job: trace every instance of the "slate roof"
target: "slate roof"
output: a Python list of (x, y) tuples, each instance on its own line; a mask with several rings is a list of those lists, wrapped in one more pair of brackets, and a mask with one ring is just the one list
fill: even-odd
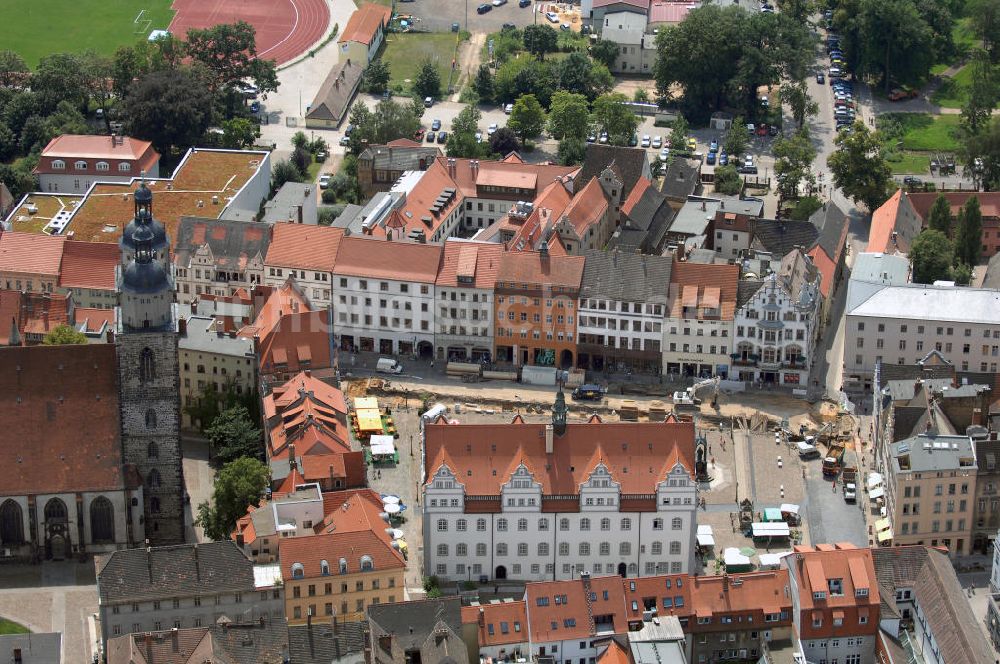
[(298, 664), (330, 664), (350, 653), (363, 651), (364, 638), (363, 631), (365, 624), (361, 622), (352, 622), (340, 623), (335, 633), (331, 624), (314, 621), (312, 625), (289, 625), (287, 630), (289, 661)]
[(661, 189), (662, 193), (670, 199), (679, 202), (686, 201), (688, 196), (696, 194), (700, 184), (700, 170), (701, 164), (700, 160), (681, 158), (673, 161), (666, 171)]
[[(676, 211), (670, 206), (666, 196), (651, 185), (634, 189), (623, 208), (626, 217), (622, 225), (613, 237), (609, 247), (636, 248), (652, 253), (657, 253), (676, 215)], [(639, 185), (644, 184), (646, 178), (642, 178)]]
[(315, 119), (339, 122), (343, 118), (360, 82), (364, 66), (360, 63), (353, 63), (349, 60), (334, 66), (320, 87), (310, 109), (306, 114), (306, 120)]
[(737, 285), (737, 292), (736, 307), (738, 309), (751, 300), (756, 293), (764, 284), (764, 280), (740, 280)]
[(818, 244), (831, 259), (836, 262), (845, 248), (842, 239), (845, 235), (849, 221), (846, 214), (833, 202), (827, 202), (809, 217), (808, 221), (816, 227), (819, 233), (817, 240)]
[(256, 222), (238, 221), (185, 216), (180, 219), (174, 249), (175, 265), (187, 267), (195, 253), (206, 243), (213, 254), (216, 267), (238, 270), (245, 269), (247, 261), (259, 255), (262, 259), (266, 255), (271, 241), (272, 231), (270, 226)]
[(659, 302), (665, 304), (669, 288), (673, 260), (673, 256), (653, 256), (613, 251), (588, 251), (583, 255), (586, 259), (580, 291), (580, 298), (590, 297), (633, 302)]
[(438, 622), (442, 621), (456, 634), (460, 635), (462, 630), (461, 611), (461, 599), (457, 597), (442, 598), (372, 605), (368, 606), (368, 619), (400, 641), (400, 645), (403, 650), (420, 647)]
[(808, 249), (814, 245), (819, 237), (820, 232), (812, 222), (788, 219), (783, 220), (763, 219), (757, 219), (752, 223), (753, 245), (758, 248), (771, 252), (778, 256), (784, 256), (797, 246), (801, 246)]
[(221, 621), (207, 627), (145, 633), (135, 633), (110, 639), (107, 648), (107, 664), (203, 664), (207, 662), (217, 662), (221, 664), (282, 664), (287, 661), (284, 656), (287, 640), (286, 630), (283, 622), (264, 619), (263, 623), (259, 621), (241, 623)]
[(879, 373), (880, 387), (885, 387), (888, 382), (897, 380), (940, 379), (948, 379), (953, 380), (955, 376), (955, 367), (949, 361), (943, 364), (931, 363), (901, 365), (890, 363), (881, 363)]
[(0, 495), (72, 493), (80, 491), (113, 491), (124, 487), (120, 434), (119, 393), (116, 348), (109, 344), (0, 348), (0, 432), (0, 463), (5, 469), (0, 486)]
[(625, 201), (641, 176), (647, 175), (649, 169), (647, 151), (640, 148), (623, 147), (606, 145), (595, 143), (588, 143), (586, 149), (583, 165), (576, 179), (575, 191), (581, 191), (591, 179), (599, 177), (606, 168), (613, 166), (616, 173), (622, 180), (623, 184), (621, 199)]
[(29, 664), (39, 663), (50, 664), (59, 664), (63, 661), (62, 652), (62, 632), (52, 632), (50, 633), (13, 634), (0, 635), (0, 653), (7, 654), (12, 653), (14, 649), (21, 649), (23, 661)]
[[(359, 161), (372, 161), (372, 169), (377, 170), (403, 171), (408, 170), (425, 170), (442, 153), (436, 145), (416, 143), (403, 138), (385, 145), (370, 145), (358, 156)], [(423, 168), (420, 167), (423, 160)]]
[(989, 259), (984, 278), (981, 287), (988, 288), (1000, 289), (1000, 252)]
[(947, 554), (940, 550), (922, 546), (905, 546), (901, 547), (880, 547), (871, 549), (878, 581), (895, 589), (900, 587), (913, 589), (928, 629), (937, 643), (942, 661), (951, 662), (988, 663), (994, 659), (991, 647), (978, 625), (979, 618), (974, 614), (963, 592)]
[(102, 603), (145, 601), (178, 597), (207, 595), (222, 592), (251, 591), (255, 589), (253, 565), (236, 543), (231, 541), (121, 550), (100, 557), (96, 560), (99, 596)]

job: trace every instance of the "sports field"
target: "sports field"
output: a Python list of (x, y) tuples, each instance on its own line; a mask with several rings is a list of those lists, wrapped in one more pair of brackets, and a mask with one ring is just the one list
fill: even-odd
[[(120, 46), (130, 44), (147, 37), (151, 29), (167, 29), (174, 15), (170, 0), (1, 0), (0, 4), (3, 8), (0, 31), (0, 48), (10, 49), (20, 54), (32, 68), (36, 66), (40, 58), (51, 53), (93, 50), (110, 56)], [(142, 17), (138, 24), (134, 20), (144, 10)]]

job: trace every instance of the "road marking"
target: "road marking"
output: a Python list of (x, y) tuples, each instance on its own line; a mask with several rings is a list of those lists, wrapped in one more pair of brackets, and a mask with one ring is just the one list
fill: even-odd
[(291, 28), (286, 37), (269, 48), (262, 52), (257, 54), (257, 57), (260, 58), (285, 43), (296, 31), (299, 21), (299, 10), (295, 1), (296, 0), (289, 0), (294, 10), (295, 19)]

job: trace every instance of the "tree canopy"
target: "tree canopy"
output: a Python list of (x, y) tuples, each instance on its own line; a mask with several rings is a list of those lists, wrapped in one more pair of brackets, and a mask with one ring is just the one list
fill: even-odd
[(773, 154), (775, 158), (774, 169), (778, 182), (778, 188), (783, 198), (790, 199), (799, 198), (799, 188), (804, 185), (811, 189), (815, 184), (813, 175), (810, 167), (816, 156), (816, 150), (812, 142), (807, 125), (803, 127), (790, 137), (777, 139), (773, 145)]
[(939, 231), (931, 229), (924, 229), (912, 242), (908, 253), (912, 266), (912, 279), (914, 283), (930, 284), (938, 280), (946, 280), (950, 278), (953, 259), (953, 247), (951, 241)]
[(507, 125), (522, 141), (540, 135), (544, 127), (546, 118), (544, 110), (534, 95), (527, 94), (520, 96), (513, 106)]
[(242, 457), (263, 458), (263, 441), (261, 430), (256, 427), (244, 405), (237, 404), (220, 412), (204, 432), (211, 444), (213, 465), (220, 467)]
[(81, 345), (87, 343), (87, 338), (85, 334), (66, 324), (62, 324), (57, 326), (44, 336), (42, 341), (43, 345)]
[(436, 98), (440, 97), (441, 92), (441, 79), (437, 69), (433, 62), (428, 59), (423, 61), (419, 70), (413, 83), (413, 91), (421, 98), (429, 97)]
[(622, 146), (627, 145), (638, 127), (639, 120), (635, 113), (626, 105), (627, 97), (620, 93), (612, 93), (603, 95), (595, 100), (592, 107), (593, 123), (599, 131), (607, 131), (610, 144)]
[(252, 80), (262, 93), (276, 91), (278, 86), (275, 61), (257, 58), (255, 28), (244, 20), (229, 24), (220, 24), (204, 29), (188, 29), (185, 50), (188, 56), (205, 67), (209, 73), (206, 78), (209, 88), (214, 91), (235, 86), (244, 81)]
[(525, 49), (530, 53), (536, 56), (538, 60), (543, 60), (545, 54), (553, 52), (557, 50), (558, 34), (553, 28), (545, 24), (537, 24), (526, 26), (523, 31), (523, 38)]
[(938, 231), (947, 236), (951, 234), (953, 219), (950, 209), (950, 205), (945, 197), (939, 194), (935, 200), (929, 213), (928, 228)]
[(846, 195), (856, 202), (862, 203), (872, 212), (886, 200), (892, 180), (890, 168), (884, 158), (882, 141), (877, 132), (871, 131), (862, 122), (856, 122), (849, 133), (841, 132), (836, 139), (837, 150), (827, 158), (827, 164), (834, 182)]
[(548, 121), (548, 132), (553, 138), (560, 140), (566, 137), (583, 138), (587, 133), (590, 120), (590, 116), (586, 97), (584, 95), (560, 90), (554, 93), (549, 110)]
[(373, 110), (360, 100), (351, 107), (350, 122), (354, 127), (350, 138), (353, 151), (360, 152), (361, 145), (382, 145), (400, 138), (411, 138), (419, 127), (423, 111), (423, 104), (416, 100), (401, 102), (391, 98), (379, 101)]
[(127, 130), (130, 135), (149, 140), (161, 154), (170, 154), (175, 147), (180, 152), (197, 144), (211, 124), (213, 116), (213, 98), (201, 75), (195, 69), (184, 68), (153, 72), (131, 87), (124, 103)]
[(223, 466), (216, 475), (212, 500), (201, 503), (198, 507), (198, 524), (204, 528), (206, 536), (216, 541), (228, 540), (238, 518), (245, 514), (249, 506), (259, 506), (262, 497), (270, 482), (270, 468), (257, 458), (241, 457)]

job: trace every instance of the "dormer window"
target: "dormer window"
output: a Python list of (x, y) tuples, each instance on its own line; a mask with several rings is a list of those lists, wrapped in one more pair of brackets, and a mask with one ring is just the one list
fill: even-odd
[(65, 161), (57, 159), (51, 162), (51, 168), (54, 170), (65, 170)]
[(363, 555), (360, 560), (361, 572), (369, 572), (374, 570), (374, 566), (372, 558), (367, 555)]
[(329, 564), (327, 560), (322, 560), (320, 564), (321, 569), (321, 573), (324, 577), (330, 574)]
[(814, 600), (822, 600), (826, 599), (826, 592), (822, 591), (817, 591), (813, 593), (813, 596)]
[[(855, 593), (856, 597), (860, 598), (864, 597), (868, 597), (869, 593), (869, 588), (857, 588)], [(909, 591), (907, 591), (906, 595), (909, 596)]]
[(339, 561), (339, 574), (347, 574), (348, 569), (347, 568), (347, 562), (345, 558), (341, 558)]
[(79, 160), (75, 162), (74, 167), (76, 170), (86, 170), (88, 166), (87, 162), (82, 160)]
[(130, 172), (131, 168), (131, 164), (127, 162), (120, 162), (118, 165), (118, 172)]
[(837, 578), (833, 579), (828, 579), (828, 586), (829, 592), (831, 596), (838, 596), (843, 594), (842, 579)]
[(300, 563), (293, 563), (291, 567), (292, 577), (294, 579), (299, 579), (304, 578), (304, 566)]
[(104, 172), (109, 171), (110, 168), (108, 162), (102, 161), (98, 161), (95, 165), (97, 171), (102, 171)]

